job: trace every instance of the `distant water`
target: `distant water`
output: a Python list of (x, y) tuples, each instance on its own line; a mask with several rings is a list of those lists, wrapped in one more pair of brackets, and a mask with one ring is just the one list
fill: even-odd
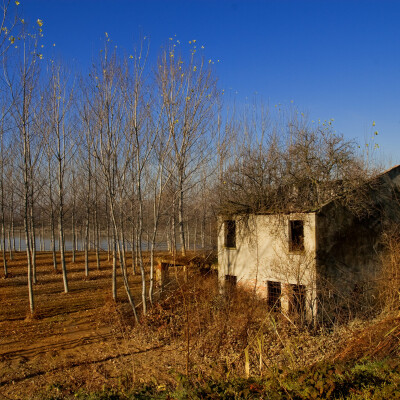
[[(42, 238), (37, 233), (35, 242), (37, 251), (52, 251), (52, 246), (51, 239), (47, 234)], [(15, 251), (26, 251), (24, 232), (20, 237), (17, 229), (15, 239), (10, 241), (15, 243)], [(72, 251), (73, 247), (73, 242), (71, 233), (70, 234), (65, 235), (65, 251)], [(100, 251), (108, 251), (108, 241), (106, 236), (100, 236)], [(168, 251), (168, 246), (166, 241), (156, 242), (156, 251)], [(84, 241), (78, 236), (76, 243), (76, 251), (84, 251)], [(146, 241), (142, 241), (142, 250), (146, 251), (150, 249), (150, 243)], [(127, 251), (131, 251), (131, 242), (126, 239), (125, 244)], [(57, 252), (59, 249), (59, 240), (57, 235), (55, 241), (55, 246)], [(90, 250), (95, 250), (95, 243), (91, 242), (89, 245)], [(10, 250), (8, 239), (6, 239), (6, 250)], [(202, 248), (200, 243), (197, 243), (195, 248), (200, 250)], [(190, 250), (193, 250), (193, 242), (190, 245)], [(180, 246), (178, 241), (177, 246), (178, 251)], [(207, 249), (212, 247), (210, 246), (206, 246)], [(0, 248), (2, 248), (2, 243), (0, 243)]]
[[(52, 245), (51, 238), (47, 236), (41, 239), (37, 234), (35, 242), (37, 251), (52, 251)], [(11, 239), (11, 243), (15, 242), (15, 250), (20, 251), (18, 250), (25, 251), (26, 249), (26, 245), (25, 238), (17, 235), (14, 241)], [(65, 235), (65, 251), (72, 251), (73, 245), (72, 235)], [(100, 250), (107, 251), (108, 249), (108, 242), (106, 237), (100, 237)], [(80, 238), (76, 240), (76, 251), (84, 251), (84, 242)], [(168, 250), (167, 242), (160, 242), (156, 244), (156, 250)], [(148, 250), (150, 247), (150, 243), (142, 240), (142, 250)], [(131, 244), (129, 241), (125, 241), (126, 250), (131, 251)], [(59, 241), (57, 237), (55, 240), (55, 245), (57, 252), (59, 249)], [(89, 243), (89, 247), (91, 250), (95, 250), (95, 243)], [(8, 239), (6, 239), (5, 243), (6, 250), (10, 250)], [(1, 245), (2, 248), (2, 242)]]

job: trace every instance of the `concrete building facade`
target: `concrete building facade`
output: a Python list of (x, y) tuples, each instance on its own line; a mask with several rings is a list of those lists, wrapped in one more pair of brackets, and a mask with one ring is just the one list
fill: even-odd
[(400, 165), (374, 178), (362, 192), (363, 200), (367, 205), (367, 211), (359, 214), (345, 202), (334, 199), (315, 210), (305, 212), (244, 214), (219, 217), (218, 248), (219, 281), (222, 288), (234, 285), (239, 285), (255, 291), (267, 299), (269, 306), (286, 313), (296, 313), (304, 316), (309, 320), (314, 320), (317, 316), (333, 314), (332, 303), (337, 307), (342, 307), (371, 289), (370, 283), (379, 279), (379, 267), (380, 237), (383, 230), (392, 223), (400, 223)]

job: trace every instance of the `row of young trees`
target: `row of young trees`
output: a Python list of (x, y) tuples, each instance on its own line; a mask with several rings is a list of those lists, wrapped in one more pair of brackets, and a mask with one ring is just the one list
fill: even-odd
[[(364, 167), (357, 154), (355, 145), (334, 132), (330, 124), (314, 126), (296, 112), (288, 116), (278, 110), (274, 117), (259, 104), (253, 104), (240, 115), (231, 107), (222, 107), (222, 92), (218, 87), (211, 60), (207, 62), (193, 43), (187, 57), (179, 52), (177, 43), (172, 40), (161, 50), (155, 63), (150, 63), (148, 40), (141, 40), (132, 55), (119, 56), (106, 33), (103, 47), (88, 73), (73, 77), (62, 63), (47, 59), (41, 54), (42, 20), (37, 20), (35, 32), (16, 14), (11, 17), (10, 2), (3, 5), (4, 16), (0, 32), (3, 67), (0, 125), (0, 210), (4, 275), (8, 274), (7, 260), (15, 249), (16, 230), (23, 227), (26, 252), (30, 310), (34, 313), (33, 285), (37, 282), (36, 269), (37, 233), (46, 231), (51, 240), (54, 269), (61, 268), (65, 292), (69, 292), (65, 248), (66, 234), (72, 239), (73, 263), (79, 237), (85, 253), (85, 274), (89, 275), (89, 249), (95, 248), (98, 260), (104, 237), (113, 262), (112, 287), (113, 298), (117, 299), (116, 280), (118, 266), (129, 299), (137, 319), (135, 304), (129, 287), (126, 253), (131, 250), (134, 273), (138, 269), (142, 278), (142, 306), (145, 314), (154, 294), (154, 251), (164, 242), (173, 254), (179, 249), (184, 256), (188, 247), (206, 248), (214, 245), (216, 214), (248, 211), (288, 210), (298, 207), (313, 207), (324, 202), (331, 195), (350, 188), (363, 175)], [(144, 264), (142, 251), (145, 240), (150, 250), (149, 272)], [(60, 266), (57, 262), (56, 250), (60, 255)]]
[[(106, 237), (113, 259), (112, 293), (116, 300), (116, 270), (119, 263), (128, 298), (135, 311), (134, 301), (129, 288), (127, 274), (126, 251), (133, 251), (134, 268), (139, 268), (143, 284), (142, 296), (143, 312), (146, 313), (147, 301), (152, 301), (154, 286), (154, 250), (163, 241), (173, 253), (178, 249), (184, 256), (188, 247), (210, 247), (210, 210), (207, 206), (208, 180), (212, 178), (215, 139), (213, 121), (218, 111), (219, 95), (211, 65), (192, 48), (188, 58), (176, 52), (176, 44), (171, 43), (160, 52), (156, 66), (148, 65), (149, 45), (142, 39), (132, 56), (122, 57), (111, 47), (107, 33), (104, 46), (87, 75), (71, 76), (62, 64), (52, 60), (46, 61), (40, 52), (43, 22), (38, 19), (36, 32), (28, 31), (23, 19), (10, 19), (10, 3), (3, 4), (5, 29), (1, 29), (4, 66), (4, 77), (1, 82), (2, 98), (0, 134), (0, 189), (4, 275), (8, 276), (6, 248), (15, 251), (15, 229), (23, 226), (27, 261), (30, 308), (34, 312), (33, 286), (36, 282), (36, 238), (38, 231), (46, 229), (50, 237), (55, 270), (61, 267), (65, 292), (69, 291), (65, 251), (65, 233), (72, 236), (74, 261), (78, 234), (84, 245), (85, 257), (85, 274), (89, 275), (88, 250), (93, 247), (99, 252), (101, 248), (101, 238)], [(147, 283), (142, 251), (145, 240), (151, 251), (150, 279)], [(56, 241), (60, 255), (61, 264), (57, 266)]]

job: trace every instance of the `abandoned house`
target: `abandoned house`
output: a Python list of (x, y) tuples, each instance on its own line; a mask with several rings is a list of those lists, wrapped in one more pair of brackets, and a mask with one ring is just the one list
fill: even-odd
[(400, 222), (400, 166), (396, 166), (375, 178), (364, 187), (362, 196), (367, 199), (368, 211), (359, 215), (344, 202), (334, 198), (317, 209), (285, 213), (245, 213), (219, 217), (218, 247), (219, 281), (222, 288), (239, 285), (255, 290), (265, 298), (272, 309), (286, 313), (298, 313), (310, 320), (337, 312), (339, 306), (343, 309), (352, 299), (361, 298), (370, 287), (369, 283), (379, 278), (379, 261), (380, 235), (387, 225), (394, 222)]

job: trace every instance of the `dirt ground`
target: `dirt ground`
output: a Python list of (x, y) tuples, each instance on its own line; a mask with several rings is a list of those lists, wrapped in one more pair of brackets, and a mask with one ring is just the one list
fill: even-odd
[[(132, 337), (130, 328), (133, 324), (121, 278), (118, 276), (118, 296), (126, 311), (121, 319), (121, 305), (118, 309), (111, 300), (111, 264), (106, 253), (101, 254), (101, 268), (97, 271), (95, 254), (90, 254), (90, 275), (86, 278), (84, 272), (84, 254), (79, 252), (75, 263), (71, 263), (72, 255), (67, 253), (67, 265), (70, 293), (63, 293), (62, 273), (53, 269), (51, 253), (37, 253), (37, 283), (34, 287), (35, 304), (36, 310), (34, 318), (30, 317), (28, 299), (26, 253), (15, 253), (14, 260), (8, 262), (9, 277), (0, 279), (0, 399), (63, 398), (78, 390), (98, 390), (104, 386), (115, 386), (120, 388), (133, 382), (148, 381), (155, 375), (158, 379), (171, 380), (174, 374), (184, 370), (184, 356), (180, 360), (178, 345), (160, 343), (156, 340)], [(129, 274), (130, 284), (137, 303), (140, 301), (140, 276), (133, 276), (131, 268)]]

